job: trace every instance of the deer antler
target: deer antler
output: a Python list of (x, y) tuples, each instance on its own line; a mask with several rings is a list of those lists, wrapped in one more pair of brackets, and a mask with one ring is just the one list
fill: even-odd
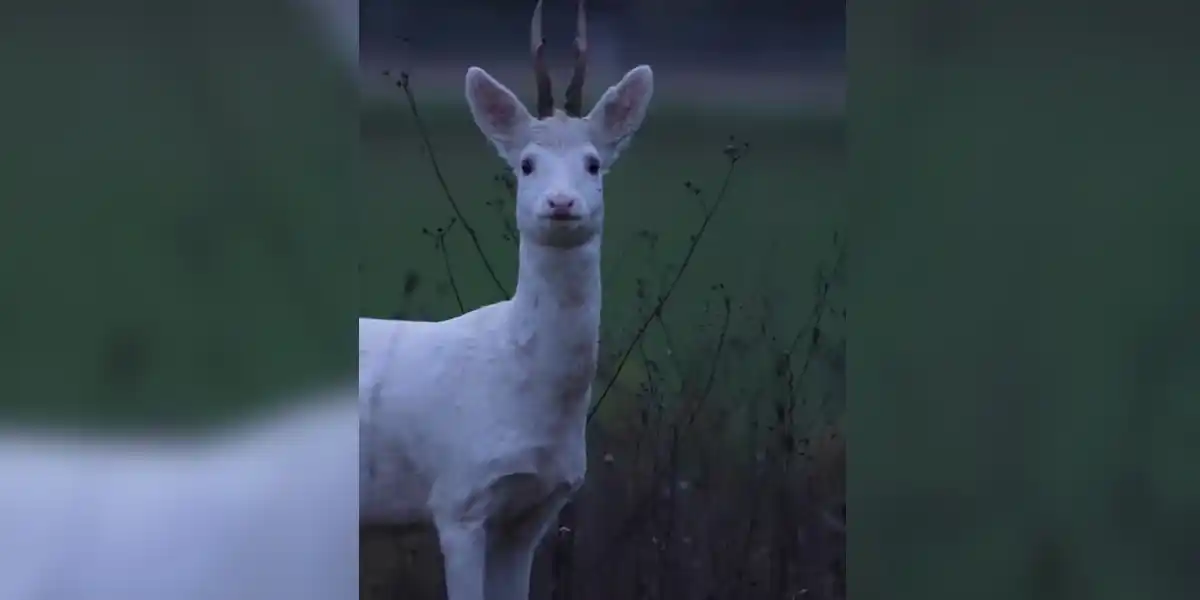
[(533, 57), (537, 94), (536, 102), (537, 118), (543, 118), (553, 115), (553, 101), (551, 81), (544, 55), (545, 40), (542, 34), (542, 0), (538, 0), (533, 15), (531, 27), (531, 48)]
[(583, 108), (582, 95), (586, 71), (587, 44), (585, 0), (579, 0), (577, 13), (576, 36), (574, 43), (575, 61), (573, 73), (565, 94), (564, 110), (569, 116), (581, 117)]

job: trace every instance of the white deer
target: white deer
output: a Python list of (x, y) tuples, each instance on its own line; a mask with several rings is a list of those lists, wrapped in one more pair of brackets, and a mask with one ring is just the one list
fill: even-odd
[(601, 180), (641, 125), (654, 90), (651, 68), (638, 65), (605, 92), (590, 113), (582, 117), (582, 88), (586, 53), (585, 14), (580, 1), (575, 68), (562, 111), (554, 110), (540, 36), (540, 0), (533, 16), (532, 36), (538, 92), (536, 119), (511, 91), (480, 68), (470, 66), (465, 77), (466, 97), (476, 124), (517, 176), (516, 221), (520, 235), (517, 285), (513, 297), (440, 323), (360, 319), (359, 397), (361, 418), (360, 510), (364, 525), (433, 522), (442, 548), (449, 600), (527, 600), (534, 548), (573, 492), (582, 485), (586, 468), (585, 423), (597, 361), (601, 304), (600, 252), (604, 207)]

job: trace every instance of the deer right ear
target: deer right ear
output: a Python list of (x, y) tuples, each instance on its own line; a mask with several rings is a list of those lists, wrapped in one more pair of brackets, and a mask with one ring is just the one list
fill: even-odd
[(593, 139), (607, 166), (612, 164), (627, 145), (642, 124), (653, 93), (654, 86), (653, 73), (649, 66), (641, 65), (631, 70), (615, 85), (606, 91), (586, 118), (591, 128)]
[(465, 80), (466, 96), (474, 121), (481, 131), (506, 160), (511, 160), (513, 154), (520, 149), (518, 145), (533, 118), (518, 98), (507, 88), (482, 69), (473, 66), (468, 69)]

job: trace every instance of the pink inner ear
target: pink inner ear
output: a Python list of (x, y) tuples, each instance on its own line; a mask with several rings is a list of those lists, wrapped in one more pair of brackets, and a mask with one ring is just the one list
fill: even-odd
[(635, 100), (642, 92), (642, 82), (638, 80), (633, 80), (618, 88), (613, 100), (604, 107), (604, 116), (605, 128), (612, 133), (625, 127), (631, 116), (634, 108)]
[(501, 130), (509, 130), (515, 125), (516, 115), (516, 107), (509, 100), (503, 91), (481, 80), (476, 85), (476, 95), (488, 122), (494, 127)]
[(622, 93), (617, 96), (614, 102), (608, 104), (604, 110), (605, 128), (610, 131), (618, 129), (627, 121), (632, 111), (632, 104), (626, 99), (626, 94)]

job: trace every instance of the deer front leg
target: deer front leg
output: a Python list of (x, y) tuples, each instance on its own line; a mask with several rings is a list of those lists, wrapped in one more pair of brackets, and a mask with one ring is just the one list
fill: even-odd
[(484, 591), (485, 569), (487, 534), (482, 525), (453, 521), (440, 521), (436, 523), (444, 563), (444, 568), (448, 600), (485, 600)]
[(486, 580), (487, 600), (528, 600), (532, 565), (537, 546), (565, 503), (565, 498), (552, 498), (513, 521), (499, 523), (489, 527), (486, 561)]

